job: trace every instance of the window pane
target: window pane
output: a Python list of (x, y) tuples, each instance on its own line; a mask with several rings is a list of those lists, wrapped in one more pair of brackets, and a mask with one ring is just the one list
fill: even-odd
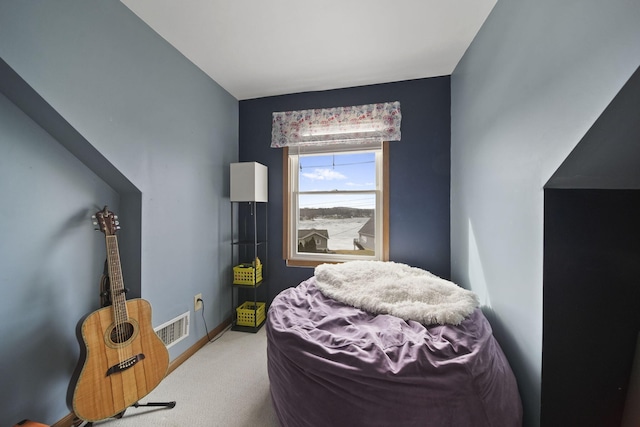
[(299, 195), (299, 214), (297, 234), (298, 238), (298, 252), (311, 253), (330, 253), (373, 256), (375, 247), (375, 223), (374, 219), (375, 207), (375, 193), (358, 193), (349, 195), (337, 194), (327, 194)]
[(299, 192), (317, 191), (375, 190), (375, 154), (371, 152), (363, 152), (361, 153), (344, 153), (317, 155), (301, 155), (299, 159)]
[(286, 243), (284, 255), (288, 266), (317, 265), (326, 262), (343, 262), (358, 259), (388, 259), (388, 246), (384, 240), (388, 232), (382, 213), (387, 209), (388, 198), (383, 194), (388, 174), (388, 163), (383, 161), (385, 144), (377, 146), (355, 145), (351, 147), (304, 147), (296, 152), (286, 151), (288, 164), (285, 184), (289, 187), (289, 197), (285, 198), (285, 208), (289, 213), (289, 222), (284, 235)]

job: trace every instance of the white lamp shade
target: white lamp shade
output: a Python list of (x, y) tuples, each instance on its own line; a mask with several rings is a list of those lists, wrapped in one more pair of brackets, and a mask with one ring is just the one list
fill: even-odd
[(243, 202), (247, 201), (258, 202), (268, 202), (268, 170), (266, 166), (256, 162), (241, 162), (230, 164), (230, 200), (233, 202)]

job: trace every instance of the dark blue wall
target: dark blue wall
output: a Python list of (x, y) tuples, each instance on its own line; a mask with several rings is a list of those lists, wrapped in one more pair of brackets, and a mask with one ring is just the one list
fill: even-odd
[(613, 427), (638, 424), (621, 424), (640, 326), (640, 288), (637, 283), (640, 272), (640, 224), (637, 219), (640, 215), (640, 190), (565, 189), (546, 189), (545, 194), (543, 344), (543, 359), (541, 413), (541, 426)]
[(440, 77), (325, 91), (294, 94), (241, 101), (239, 113), (239, 161), (257, 161), (269, 167), (269, 256), (268, 265), (270, 281), (269, 293), (271, 297), (313, 275), (313, 269), (286, 267), (282, 255), (282, 173), (283, 169), (282, 150), (270, 148), (272, 112), (316, 108), (324, 108), (382, 102), (400, 101), (402, 112), (402, 141), (390, 143), (390, 260), (426, 269), (441, 277), (450, 278), (450, 77)]

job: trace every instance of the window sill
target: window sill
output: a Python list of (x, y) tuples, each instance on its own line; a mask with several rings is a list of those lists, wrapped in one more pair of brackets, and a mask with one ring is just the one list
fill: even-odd
[(286, 266), (289, 267), (305, 267), (314, 268), (319, 265), (329, 263), (333, 264), (340, 263), (336, 261), (329, 261), (301, 260), (297, 260), (287, 259), (286, 262)]

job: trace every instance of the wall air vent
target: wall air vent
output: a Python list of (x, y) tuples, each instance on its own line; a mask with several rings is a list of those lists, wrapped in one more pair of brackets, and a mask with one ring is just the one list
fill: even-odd
[(190, 313), (187, 312), (153, 329), (164, 343), (167, 348), (169, 348), (189, 335), (189, 327)]

